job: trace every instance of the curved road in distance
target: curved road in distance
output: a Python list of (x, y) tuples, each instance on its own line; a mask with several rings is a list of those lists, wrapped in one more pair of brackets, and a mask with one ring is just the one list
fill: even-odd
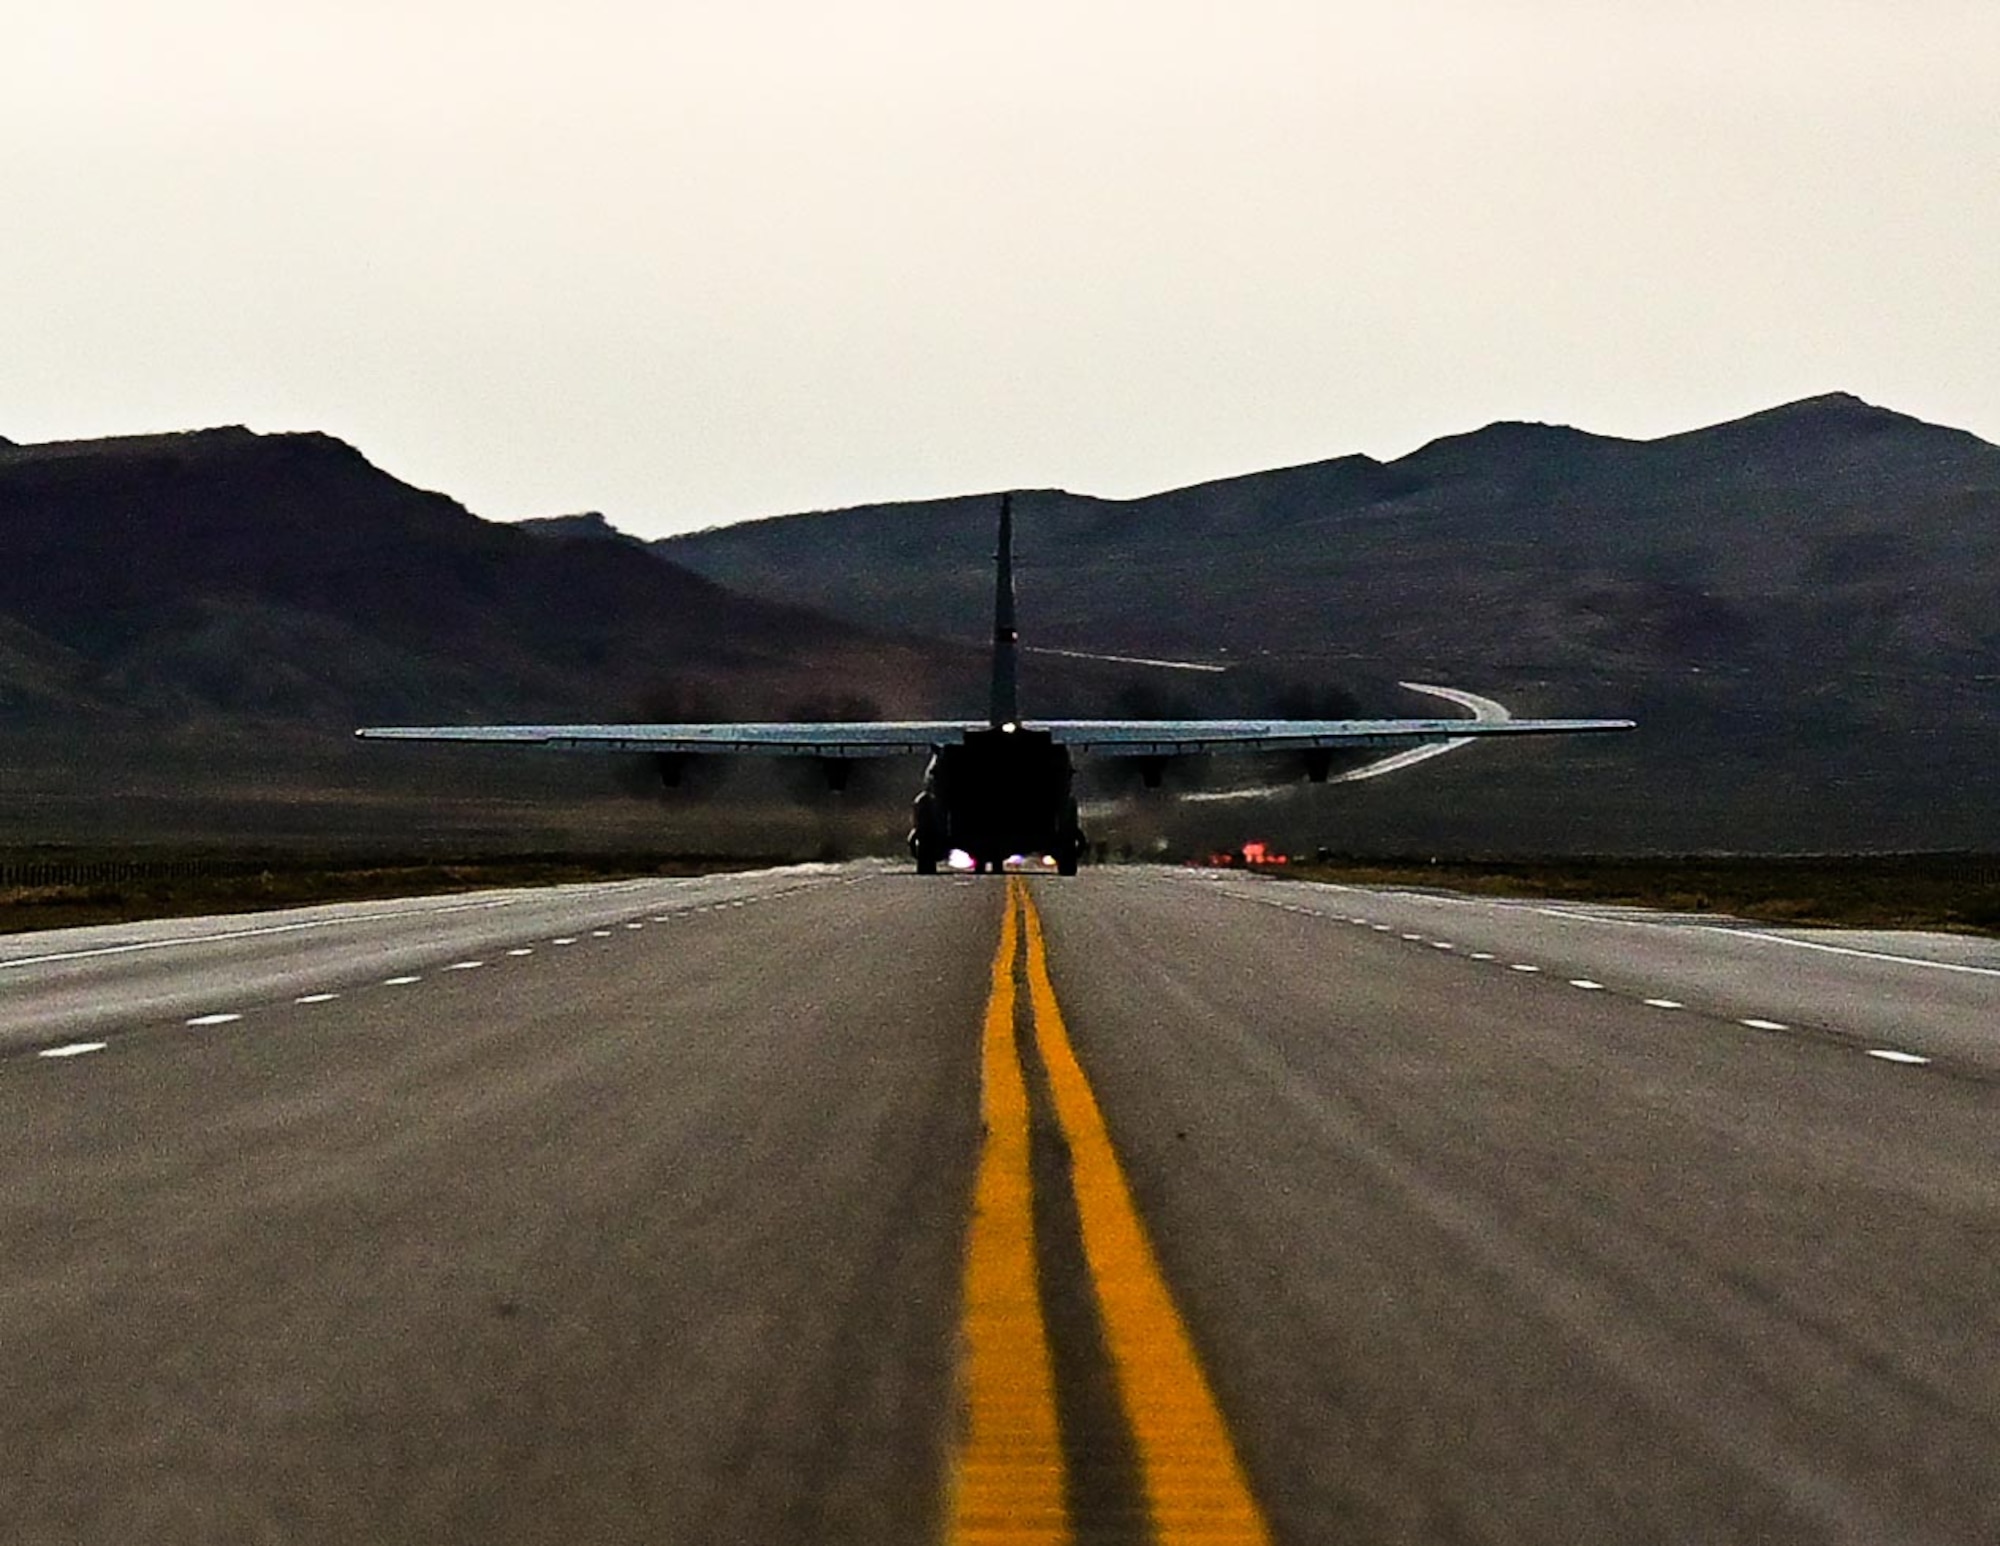
[[(7, 1253), (0, 1269), (0, 1516), (9, 1542), (978, 1540), (949, 1500), (966, 1458), (967, 1249), (975, 1182), (1009, 1198), (991, 1258), (1028, 1274), (995, 1358), (1043, 1346), (1046, 1539), (1168, 1540), (1233, 1474), (1248, 1488), (1228, 1540), (1985, 1543), (2000, 1523), (2000, 948), (1988, 941), (1784, 933), (1708, 920), (1134, 869), (1010, 887), (857, 864), (0, 938), (0, 1153)], [(1019, 1070), (1027, 1145), (997, 1149), (981, 1063)], [(1181, 1326), (1195, 1372), (1162, 1377)]]

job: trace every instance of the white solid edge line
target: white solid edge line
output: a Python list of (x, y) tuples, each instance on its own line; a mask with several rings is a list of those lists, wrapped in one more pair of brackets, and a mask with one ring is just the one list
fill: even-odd
[(74, 1057), (105, 1050), (109, 1044), (105, 1042), (80, 1042), (38, 1050), (37, 1056), (42, 1058), (61, 1059)]
[(520, 899), (507, 899), (423, 909), (406, 909), (334, 918), (305, 920), (293, 923), (131, 943), (2, 960), (0, 970), (143, 952), (289, 934), (369, 922), (378, 922), (512, 906)]
[[(1608, 926), (1696, 931), (1806, 950), (1955, 973), (2000, 978), (2000, 968), (1931, 960), (1892, 953), (1804, 940), (1752, 929), (1644, 918), (1611, 918), (1568, 909), (1535, 907), (1531, 910), (1545, 916), (1567, 921)], [(1469, 899), (1503, 908), (1511, 905), (1506, 899)]]
[(2000, 969), (1956, 963), (1935, 961), (1849, 947), (1830, 945), (1751, 930), (1726, 929), (1711, 925), (1695, 925), (1705, 931), (1819, 952), (1856, 957), (1943, 971), (2000, 978)]

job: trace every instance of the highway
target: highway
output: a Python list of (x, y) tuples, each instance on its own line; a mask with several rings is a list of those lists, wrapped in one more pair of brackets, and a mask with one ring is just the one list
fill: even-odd
[(10, 1543), (461, 1542), (1993, 1542), (2000, 1520), (2000, 941), (1794, 931), (1617, 909), (1315, 886), (1250, 876), (1114, 867), (1069, 880), (917, 877), (867, 862), (0, 937), (0, 1447), (0, 1538)]

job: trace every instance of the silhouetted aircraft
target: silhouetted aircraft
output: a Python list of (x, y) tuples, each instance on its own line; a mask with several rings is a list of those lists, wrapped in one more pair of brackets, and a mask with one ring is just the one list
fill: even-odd
[(970, 857), (976, 869), (995, 872), (1009, 856), (1039, 854), (1053, 858), (1061, 874), (1074, 874), (1085, 844), (1073, 788), (1074, 755), (1134, 759), (1150, 786), (1170, 759), (1207, 753), (1301, 753), (1308, 779), (1325, 782), (1335, 752), (1359, 748), (1394, 751), (1477, 736), (1555, 734), (1630, 730), (1630, 720), (1028, 720), (1018, 712), (1011, 495), (1000, 496), (990, 700), (986, 721), (953, 721), (369, 727), (355, 733), (367, 739), (540, 746), (553, 749), (653, 754), (671, 782), (686, 756), (733, 754), (818, 758), (833, 789), (844, 787), (851, 760), (928, 753), (930, 758), (914, 806), (909, 844), (919, 873), (933, 874), (955, 849)]

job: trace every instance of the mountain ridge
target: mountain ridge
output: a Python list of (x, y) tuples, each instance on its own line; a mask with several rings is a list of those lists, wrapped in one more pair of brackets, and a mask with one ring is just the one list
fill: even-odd
[[(1016, 495), (1023, 638), (1033, 647), (1223, 664), (1225, 672), (1171, 674), (1030, 655), (1023, 690), (1040, 714), (1285, 712), (1283, 704), (1360, 696), (1364, 712), (1423, 712), (1394, 683), (1439, 681), (1497, 696), (1519, 713), (1637, 717), (1641, 732), (1606, 744), (1485, 748), (1400, 777), (1213, 816), (1320, 843), (1338, 822), (1389, 848), (1653, 850), (2000, 846), (1989, 750), (2000, 741), (2000, 447), (1839, 393), (1646, 442), (1515, 420), (1437, 440), (1389, 463), (1350, 455), (1118, 501), (1038, 489)], [(392, 478), (335, 437), (227, 428), (0, 449), (0, 738), (21, 823), (28, 767), (47, 807), (142, 822), (128, 782), (152, 765), (161, 810), (203, 778), (288, 811), (304, 768), (342, 767), (350, 820), (372, 820), (384, 756), (358, 757), (346, 733), (359, 721), (771, 717), (977, 712), (990, 607), (993, 496), (973, 495), (766, 519), (642, 545), (588, 514), (517, 529)], [(490, 784), (522, 823), (527, 792), (582, 787), (602, 774), (546, 765)], [(408, 761), (457, 786), (487, 764)], [(290, 762), (268, 760), (278, 732), (292, 737)], [(433, 793), (396, 807), (429, 821)]]
[[(2000, 842), (2000, 818), (1980, 796), (2000, 733), (2000, 695), (1970, 686), (2000, 674), (2000, 446), (1832, 392), (1693, 431), (1641, 441), (1513, 420), (1437, 440), (1389, 463), (1352, 455), (1115, 502), (1045, 490), (1015, 496), (1023, 638), (1056, 647), (1222, 663), (1252, 661), (1292, 677), (1453, 683), (1501, 698), (1521, 713), (1634, 715), (1642, 724), (1629, 749), (1565, 752), (1544, 774), (1542, 823), (1559, 831), (1557, 781), (1588, 785), (1572, 808), (1602, 807), (1573, 831), (1614, 846), (1638, 831), (1688, 846), (1801, 842)], [(981, 554), (992, 495), (784, 517), (655, 541), (653, 550), (738, 589), (858, 618), (899, 603), (911, 627), (968, 638), (983, 616)], [(1662, 777), (1686, 795), (1684, 821), (1653, 792)], [(1436, 830), (1411, 804), (1395, 820)]]
[[(1042, 486), (1008, 490), (1017, 495), (1071, 500), (1112, 508), (1149, 505), (1159, 501), (1213, 495), (1240, 485), (1310, 476), (1365, 486), (1371, 477), (1444, 461), (1458, 448), (1475, 447), (1482, 451), (1504, 444), (1508, 453), (1521, 444), (1555, 444), (1588, 450), (1727, 443), (1732, 437), (1800, 442), (1830, 428), (1914, 431), (1940, 444), (1981, 454), (2000, 453), (2000, 449), (1969, 431), (1936, 424), (1874, 404), (1846, 391), (1832, 390), (1712, 424), (1645, 438), (1623, 437), (1546, 421), (1500, 419), (1471, 430), (1441, 435), (1400, 456), (1383, 460), (1359, 451), (1216, 477), (1133, 496), (1113, 497)], [(663, 546), (785, 521), (842, 515), (852, 511), (926, 510), (997, 498), (1001, 489), (972, 493), (822, 507), (758, 516), (645, 540)], [(605, 522), (611, 532), (627, 537), (620, 528)]]
[[(1788, 541), (1808, 537), (1800, 523), (1830, 515), (1839, 531), (1882, 529), (1871, 503), (1889, 486), (1903, 510), (1946, 508), (2000, 494), (2000, 447), (1836, 392), (1656, 440), (1631, 440), (1512, 420), (1436, 440), (1392, 462), (1349, 456), (1211, 481), (1128, 500), (1107, 500), (1055, 490), (1018, 491), (1026, 541), (1054, 544), (1063, 565), (1094, 549), (1148, 541), (1156, 554), (1210, 545), (1220, 533), (1269, 539), (1285, 530), (1312, 543), (1410, 519), (1462, 526), (1506, 557), (1511, 546), (1544, 547), (1588, 526), (1591, 537), (1730, 507), (1738, 516), (1775, 521)], [(907, 547), (950, 532), (957, 551), (997, 494), (810, 511), (653, 540), (651, 550), (740, 589), (832, 608), (874, 609), (881, 601), (880, 573), (865, 580), (856, 569), (908, 571)], [(1637, 567), (1697, 586), (1709, 576), (1670, 529)], [(920, 603), (919, 626), (943, 632), (939, 605)], [(950, 578), (966, 584), (965, 565), (954, 565)]]
[(235, 427), (0, 449), (0, 531), (13, 561), (0, 571), (0, 686), (46, 707), (323, 720), (531, 712), (569, 717), (632, 716), (668, 680), (688, 680), (753, 701), (774, 696), (816, 658), (882, 691), (901, 680), (923, 695), (928, 652), (911, 641), (744, 596), (623, 543), (551, 541), (476, 517), (451, 498), (396, 481), (350, 445), (319, 432), (265, 435)]

